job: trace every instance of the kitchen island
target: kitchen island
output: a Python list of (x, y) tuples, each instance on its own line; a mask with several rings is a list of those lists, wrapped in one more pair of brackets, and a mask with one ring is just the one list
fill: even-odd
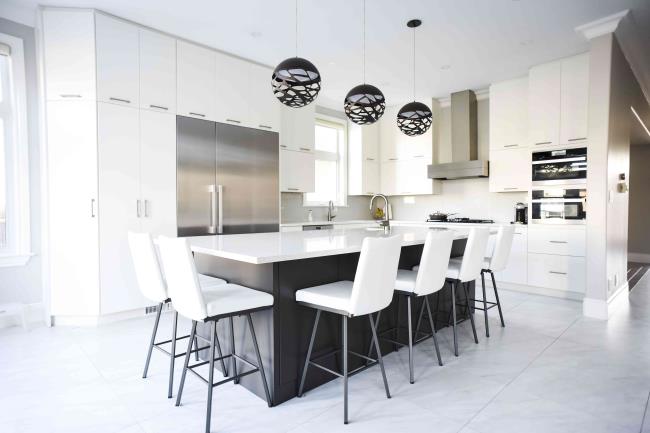
[[(252, 314), (255, 328), (274, 404), (279, 404), (296, 396), (315, 312), (295, 303), (295, 292), (300, 289), (341, 280), (353, 280), (363, 241), (366, 237), (385, 237), (383, 229), (348, 229), (321, 231), (282, 232), (188, 237), (199, 272), (222, 278), (228, 281), (273, 294), (274, 308)], [(432, 229), (420, 227), (393, 227), (389, 234), (402, 237), (402, 246), (399, 267), (408, 270), (419, 262), (426, 235)], [(312, 355), (318, 356), (340, 346), (340, 321), (335, 316), (323, 313), (318, 336)], [(349, 349), (365, 354), (369, 350), (370, 332), (367, 319), (363, 318), (351, 318), (349, 325)], [(406, 327), (405, 305), (400, 306), (396, 296), (381, 318), (378, 330), (394, 327), (397, 322)], [(235, 319), (235, 337), (238, 354), (254, 360), (253, 350), (243, 317)], [(433, 306), (437, 306), (440, 313), (434, 318), (436, 328), (449, 325), (450, 290), (446, 288), (433, 296)], [(320, 385), (335, 377), (314, 368), (309, 373), (306, 383), (307, 390)], [(462, 255), (469, 230), (460, 228), (456, 230), (452, 256)], [(240, 384), (263, 398), (264, 393), (257, 375), (243, 377)], [(224, 353), (229, 353), (229, 331), (226, 320), (218, 323), (218, 335)], [(339, 360), (334, 356), (321, 362), (332, 369), (339, 370)], [(382, 352), (387, 354), (397, 348), (391, 343), (381, 342)], [(351, 360), (350, 370), (356, 368), (361, 361)], [(207, 326), (198, 330), (207, 337)], [(459, 316), (463, 318), (468, 313), (461, 308)], [(474, 287), (472, 283), (469, 296), (474, 297)], [(420, 303), (414, 304), (414, 311), (419, 311)], [(399, 337), (405, 339), (405, 332)]]

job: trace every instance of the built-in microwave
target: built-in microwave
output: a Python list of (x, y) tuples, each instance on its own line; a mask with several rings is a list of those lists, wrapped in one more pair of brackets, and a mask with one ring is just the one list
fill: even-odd
[(532, 223), (553, 224), (584, 224), (586, 221), (586, 202), (587, 196), (585, 187), (559, 187), (533, 188), (531, 195), (531, 204), (532, 210), (530, 220)]
[(573, 148), (571, 149), (563, 149), (535, 152), (532, 153), (532, 185), (538, 185), (577, 184), (586, 183), (587, 171), (587, 148)]

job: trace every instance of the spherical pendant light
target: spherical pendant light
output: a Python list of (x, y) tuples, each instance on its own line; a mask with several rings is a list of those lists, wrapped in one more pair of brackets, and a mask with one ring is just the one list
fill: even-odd
[(359, 125), (368, 125), (377, 121), (384, 114), (385, 108), (385, 98), (382, 92), (375, 86), (368, 84), (361, 84), (351, 89), (345, 97), (344, 108), (346, 114), (351, 121)]
[(285, 105), (294, 108), (304, 107), (314, 101), (320, 91), (321, 76), (317, 68), (309, 61), (303, 58), (297, 57), (293, 57), (282, 61), (275, 69), (272, 76), (272, 86), (274, 95)]
[(430, 127), (432, 123), (432, 112), (424, 103), (413, 101), (403, 106), (398, 113), (397, 118), (397, 124), (400, 130), (407, 136), (417, 136), (425, 133)]

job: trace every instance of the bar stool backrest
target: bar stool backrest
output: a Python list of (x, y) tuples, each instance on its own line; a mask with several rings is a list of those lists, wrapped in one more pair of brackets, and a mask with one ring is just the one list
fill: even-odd
[(193, 256), (186, 238), (173, 238), (160, 236), (158, 242), (162, 264), (165, 272), (169, 294), (172, 300), (174, 309), (180, 314), (193, 320), (202, 321), (208, 316), (205, 302), (201, 291)]
[(494, 250), (489, 262), (489, 269), (495, 272), (503, 271), (507, 265), (512, 246), (515, 229), (512, 225), (499, 227), (494, 248)]
[(128, 240), (136, 277), (140, 291), (148, 299), (157, 303), (163, 303), (168, 299), (168, 295), (166, 285), (161, 273), (161, 269), (152, 239), (150, 233), (142, 233), (128, 232)]
[(471, 229), (470, 228), (469, 236), (466, 245), (459, 274), (459, 280), (462, 282), (466, 282), (474, 280), (480, 276), (480, 274), (484, 260), (490, 233), (490, 228), (476, 227)]
[(386, 308), (392, 300), (402, 244), (402, 236), (393, 236), (385, 238), (364, 238), (351, 295), (350, 313), (355, 316), (359, 316), (375, 312)]
[(451, 251), (455, 233), (451, 230), (443, 230), (437, 231), (431, 230), (427, 235), (424, 246), (415, 285), (415, 295), (420, 296), (428, 295), (438, 291), (444, 286), (446, 274), (448, 268)]

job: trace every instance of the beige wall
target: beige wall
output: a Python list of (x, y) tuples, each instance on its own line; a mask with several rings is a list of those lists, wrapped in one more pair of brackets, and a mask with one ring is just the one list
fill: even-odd
[(650, 145), (630, 146), (630, 196), (629, 215), (628, 238), (628, 251), (629, 253), (650, 255)]

